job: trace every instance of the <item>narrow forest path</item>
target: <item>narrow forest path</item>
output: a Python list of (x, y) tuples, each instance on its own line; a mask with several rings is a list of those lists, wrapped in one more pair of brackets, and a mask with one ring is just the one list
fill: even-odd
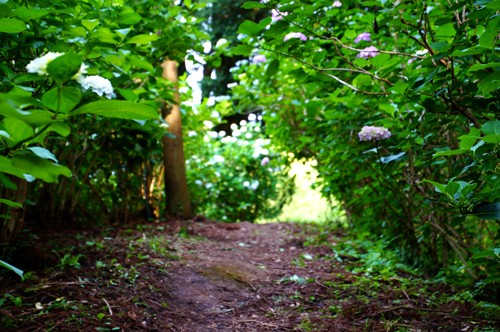
[[(484, 325), (494, 326), (472, 308), (474, 303), (464, 300), (446, 286), (428, 283), (405, 274), (389, 278), (373, 278), (360, 273), (347, 272), (346, 266), (359, 264), (346, 257), (339, 258), (330, 246), (340, 239), (331, 234), (322, 234), (324, 245), (303, 245), (319, 235), (316, 230), (290, 223), (281, 223), (258, 225), (248, 223), (228, 224), (204, 220), (175, 225), (159, 224), (107, 230), (86, 234), (51, 234), (51, 244), (69, 255), (62, 269), (40, 269), (32, 279), (22, 283), (9, 276), (0, 276), (0, 294), (6, 294), (0, 307), (1, 327), (7, 331), (176, 331), (180, 332), (251, 331), (493, 331), (481, 329)], [(25, 264), (54, 264), (40, 243), (25, 252)], [(80, 267), (69, 259), (79, 256)]]

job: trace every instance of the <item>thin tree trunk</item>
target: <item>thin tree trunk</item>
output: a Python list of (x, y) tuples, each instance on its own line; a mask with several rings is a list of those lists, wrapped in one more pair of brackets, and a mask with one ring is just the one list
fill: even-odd
[(179, 105), (180, 101), (177, 84), (178, 80), (177, 63), (174, 61), (167, 60), (162, 63), (163, 73), (163, 77), (176, 85), (176, 91), (174, 95), (175, 104), (164, 108), (162, 112), (163, 118), (170, 124), (169, 131), (175, 138), (164, 136), (164, 145), (165, 185), (166, 207), (165, 212), (167, 217), (175, 217), (179, 216), (188, 217), (192, 215), (188, 194), (184, 152), (183, 148), (182, 125), (180, 107)]

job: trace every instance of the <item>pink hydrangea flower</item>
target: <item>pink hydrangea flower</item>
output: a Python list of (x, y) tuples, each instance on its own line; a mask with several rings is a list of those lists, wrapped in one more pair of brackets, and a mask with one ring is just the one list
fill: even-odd
[(366, 141), (375, 140), (377, 141), (383, 139), (387, 139), (391, 137), (391, 132), (387, 129), (383, 127), (368, 126), (364, 126), (360, 132), (358, 134), (360, 141)]
[(377, 48), (373, 46), (370, 46), (361, 51), (356, 57), (357, 58), (364, 57), (362, 58), (368, 59), (368, 58), (377, 56), (379, 53)]
[(261, 166), (263, 166), (267, 165), (270, 161), (271, 160), (267, 157), (264, 157), (261, 161)]
[(286, 41), (292, 38), (299, 38), (303, 41), (306, 41), (307, 39), (307, 38), (303, 33), (299, 32), (291, 32), (284, 37), (284, 41)]
[(364, 41), (371, 41), (371, 37), (370, 39), (371, 34), (366, 32), (362, 32), (364, 33), (359, 34), (354, 41), (356, 43), (358, 43), (363, 40)]
[(334, 7), (342, 7), (342, 3), (339, 1), (334, 1), (332, 5)]
[(263, 55), (259, 54), (255, 56), (254, 55), (253, 61), (254, 63), (265, 62), (267, 61), (266, 57)]

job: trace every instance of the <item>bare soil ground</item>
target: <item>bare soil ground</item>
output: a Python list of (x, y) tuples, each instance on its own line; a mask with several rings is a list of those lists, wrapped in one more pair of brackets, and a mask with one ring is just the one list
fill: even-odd
[[(447, 286), (428, 283), (406, 274), (390, 279), (377, 279), (346, 271), (346, 265), (359, 264), (345, 256), (342, 263), (335, 256), (330, 244), (341, 239), (331, 233), (323, 246), (304, 246), (305, 238), (318, 235), (298, 224), (284, 223), (256, 225), (245, 222), (237, 224), (220, 223), (199, 218), (199, 222), (140, 225), (82, 233), (72, 232), (39, 234), (33, 245), (18, 249), (14, 258), (25, 271), (37, 271), (22, 284), (16, 274), (0, 274), (0, 328), (4, 331), (176, 331), (196, 332), (231, 331), (494, 331), (500, 324), (492, 318), (476, 311), (473, 302), (462, 300)], [(62, 260), (51, 251), (55, 248)]]

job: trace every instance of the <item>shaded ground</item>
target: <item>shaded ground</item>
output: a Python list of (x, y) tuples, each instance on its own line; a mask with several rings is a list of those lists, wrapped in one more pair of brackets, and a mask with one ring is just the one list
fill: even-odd
[[(350, 257), (338, 257), (330, 245), (341, 240), (332, 234), (322, 236), (324, 244), (303, 246), (307, 238), (318, 238), (316, 231), (294, 224), (286, 223), (255, 225), (249, 223), (229, 224), (207, 221), (170, 225), (164, 224), (141, 225), (118, 229), (111, 228), (84, 234), (41, 234), (36, 246), (27, 246), (17, 251), (15, 261), (27, 271), (38, 270), (22, 284), (15, 275), (6, 274), (0, 276), (0, 331), (187, 331), (192, 332), (235, 331), (496, 331), (498, 311), (489, 316), (487, 311), (443, 285), (431, 284), (402, 273), (398, 277), (384, 278), (348, 272), (346, 267), (358, 264)], [(60, 259), (52, 251), (55, 247)]]

